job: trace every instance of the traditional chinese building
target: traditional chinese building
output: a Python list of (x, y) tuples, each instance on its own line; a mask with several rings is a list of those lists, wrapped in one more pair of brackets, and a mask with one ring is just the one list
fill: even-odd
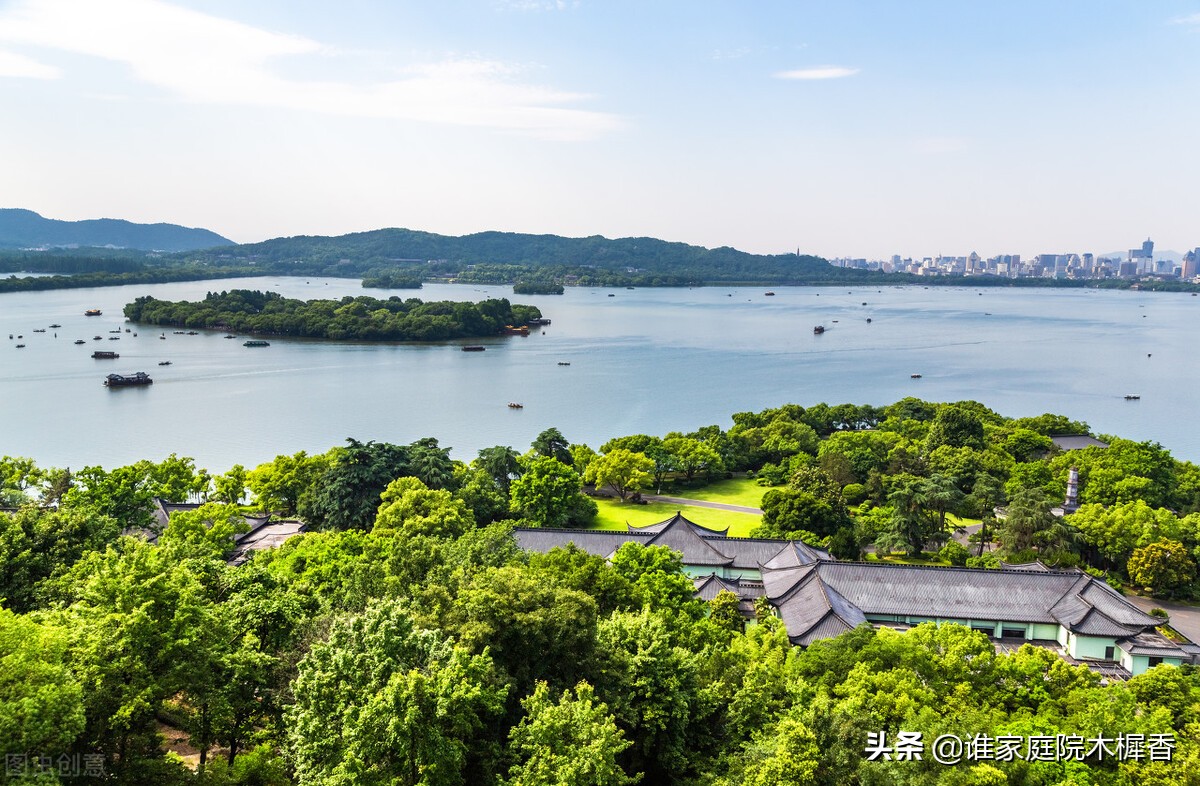
[(752, 617), (755, 598), (764, 596), (784, 623), (791, 642), (801, 646), (838, 635), (864, 623), (902, 629), (925, 622), (957, 623), (987, 634), (1003, 650), (1028, 642), (1052, 649), (1069, 660), (1083, 662), (1115, 676), (1136, 675), (1159, 663), (1178, 665), (1195, 662), (1197, 649), (1180, 647), (1155, 630), (1165, 621), (1145, 614), (1109, 586), (1079, 570), (1053, 570), (1040, 563), (1004, 565), (998, 570), (837, 561), (824, 551), (796, 541), (728, 537), (727, 532), (708, 529), (679, 514), (655, 525), (618, 531), (518, 528), (513, 535), (525, 550), (542, 552), (571, 543), (588, 552), (608, 559), (625, 543), (665, 546), (681, 554), (685, 573), (695, 581), (697, 596), (708, 601), (723, 589), (738, 594), (744, 615)]

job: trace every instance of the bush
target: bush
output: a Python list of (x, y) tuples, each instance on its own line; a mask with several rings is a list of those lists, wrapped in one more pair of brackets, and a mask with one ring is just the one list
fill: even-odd
[(1000, 568), (999, 559), (994, 552), (985, 552), (982, 556), (976, 557), (971, 557), (967, 559), (965, 565), (970, 568), (979, 568), (996, 569)]
[(842, 493), (848, 504), (855, 505), (865, 501), (867, 492), (866, 488), (863, 484), (855, 483), (850, 483), (843, 487)]
[(938, 552), (938, 558), (954, 566), (965, 566), (970, 558), (970, 553), (966, 547), (956, 541), (951, 540)]

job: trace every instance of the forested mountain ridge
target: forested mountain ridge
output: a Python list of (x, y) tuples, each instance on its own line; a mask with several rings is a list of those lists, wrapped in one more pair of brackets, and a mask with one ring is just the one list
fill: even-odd
[(27, 209), (0, 209), (0, 248), (23, 248), (51, 246), (81, 246), (129, 248), (172, 252), (187, 251), (215, 246), (231, 245), (232, 241), (210, 230), (199, 228), (190, 228), (168, 223), (140, 224), (120, 219), (95, 219), (76, 221), (49, 219)]
[(430, 275), (469, 275), (473, 266), (516, 266), (531, 274), (541, 271), (580, 276), (590, 271), (612, 271), (624, 275), (668, 277), (674, 283), (718, 281), (770, 281), (781, 284), (833, 280), (867, 280), (862, 271), (846, 271), (833, 267), (817, 256), (792, 254), (756, 255), (725, 246), (713, 249), (650, 238), (609, 239), (598, 235), (582, 238), (489, 231), (456, 237), (406, 229), (390, 228), (333, 237), (301, 236), (275, 239), (187, 255), (192, 259), (253, 261), (257, 264), (298, 263), (305, 267), (313, 262), (353, 270), (420, 266)]

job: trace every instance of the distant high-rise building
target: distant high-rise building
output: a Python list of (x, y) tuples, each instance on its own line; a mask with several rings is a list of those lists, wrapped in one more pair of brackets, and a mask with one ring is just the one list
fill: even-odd
[(1187, 252), (1182, 259), (1181, 268), (1181, 278), (1185, 280), (1189, 280), (1196, 277), (1200, 263), (1200, 248), (1197, 248), (1192, 251)]
[(1129, 249), (1128, 261), (1136, 264), (1137, 273), (1148, 273), (1153, 272), (1153, 254), (1154, 244), (1152, 240), (1148, 238), (1143, 243), (1140, 249)]

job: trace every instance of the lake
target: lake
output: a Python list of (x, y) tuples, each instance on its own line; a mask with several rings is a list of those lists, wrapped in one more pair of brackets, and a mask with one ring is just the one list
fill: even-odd
[[(612, 436), (731, 425), (730, 414), (787, 403), (889, 403), (911, 394), (932, 401), (979, 400), (1007, 417), (1056, 412), (1089, 423), (1095, 432), (1160, 442), (1179, 458), (1200, 461), (1200, 430), (1193, 416), (1200, 384), (1194, 337), (1200, 333), (1200, 299), (1186, 294), (1091, 290), (891, 287), (862, 289), (777, 287), (769, 297), (762, 288), (626, 289), (568, 288), (564, 296), (512, 296), (510, 287), (428, 284), (421, 290), (363, 290), (356, 279), (262, 278), (0, 294), (0, 401), (4, 414), (0, 454), (32, 456), (42, 466), (118, 465), (177, 452), (218, 473), (239, 462), (249, 468), (280, 453), (324, 451), (349, 437), (405, 443), (430, 435), (467, 461), (481, 448), (502, 443), (524, 451), (539, 431), (554, 425), (570, 440), (597, 446)], [(124, 322), (122, 305), (143, 294), (171, 300), (202, 298), (206, 292), (234, 288), (264, 289), (306, 299), (360, 294), (458, 300), (502, 297), (539, 306), (552, 324), (529, 335), (439, 344), (371, 344), (271, 338), (269, 348), (247, 348), (216, 330), (189, 336)], [(106, 390), (106, 373), (150, 372), (153, 386)], [(92, 360), (97, 349), (120, 352), (120, 360)], [(486, 352), (461, 352), (462, 343), (485, 344)], [(88, 308), (102, 308), (103, 316), (84, 317)]]

